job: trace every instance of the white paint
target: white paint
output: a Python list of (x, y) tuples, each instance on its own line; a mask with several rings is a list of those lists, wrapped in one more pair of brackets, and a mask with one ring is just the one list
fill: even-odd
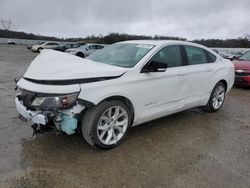
[(90, 60), (85, 59), (70, 55), (66, 53), (46, 49), (41, 52), (33, 61), (30, 65), (26, 72), (25, 71), (24, 77), (33, 79), (38, 80), (66, 80), (73, 79), (92, 78), (99, 77), (114, 76), (118, 76), (124, 73), (127, 69), (100, 63), (97, 63)]
[[(110, 76), (117, 76), (124, 73), (124, 75), (116, 79), (108, 80), (104, 81), (81, 84), (79, 98), (89, 101), (97, 105), (101, 101), (109, 97), (116, 96), (121, 96), (130, 100), (134, 108), (134, 121), (133, 125), (135, 125), (190, 108), (206, 105), (209, 99), (212, 90), (216, 84), (221, 80), (225, 80), (228, 85), (227, 93), (234, 84), (234, 67), (231, 62), (222, 58), (217, 54), (211, 50), (203, 46), (191, 43), (179, 41), (128, 41), (125, 43), (132, 43), (144, 45), (155, 45), (148, 54), (141, 59), (134, 68), (124, 68), (98, 63), (85, 59), (78, 58), (64, 53), (47, 50), (42, 52), (32, 63), (24, 76), (30, 78), (40, 80), (58, 80), (82, 78), (88, 78)], [(191, 65), (172, 68), (168, 68), (165, 72), (139, 73), (143, 67), (158, 50), (169, 45), (190, 45), (198, 47), (208, 51), (217, 57), (217, 61), (214, 63), (195, 65)], [(75, 92), (75, 86), (54, 86), (33, 84), (36, 89), (34, 90), (28, 85), (32, 84), (27, 82), (21, 81), (18, 82), (18, 86), (24, 89), (35, 91), (37, 90), (52, 93), (61, 93), (63, 88), (68, 92), (71, 90)]]

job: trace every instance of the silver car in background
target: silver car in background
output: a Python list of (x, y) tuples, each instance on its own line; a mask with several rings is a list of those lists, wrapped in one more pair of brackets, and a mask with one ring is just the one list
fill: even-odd
[(78, 48), (75, 48), (67, 49), (65, 52), (70, 54), (78, 56), (83, 58), (88, 56), (98, 50), (102, 49), (107, 46), (103, 44), (85, 44), (87, 45), (83, 45)]

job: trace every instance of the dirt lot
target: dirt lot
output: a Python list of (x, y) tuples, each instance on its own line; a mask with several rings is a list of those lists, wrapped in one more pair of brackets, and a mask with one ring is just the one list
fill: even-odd
[(107, 151), (95, 150), (88, 146), (82, 138), (80, 134), (69, 136), (63, 134), (59, 135), (52, 132), (32, 137), (32, 130), (29, 126), (18, 119), (14, 104), (15, 88), (14, 78), (20, 77), (37, 54), (31, 52), (23, 46), (14, 46), (0, 45), (0, 187), (183, 187), (198, 188), (202, 187), (229, 188), (250, 187), (250, 89), (244, 89), (234, 88), (227, 97), (224, 107), (218, 113), (212, 114), (206, 113), (199, 109), (193, 109), (154, 121), (150, 124), (146, 124), (133, 128), (124, 143), (117, 148)]

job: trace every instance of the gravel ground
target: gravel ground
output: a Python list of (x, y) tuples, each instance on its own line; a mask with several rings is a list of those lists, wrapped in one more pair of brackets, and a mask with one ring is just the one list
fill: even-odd
[(24, 46), (16, 46), (0, 45), (0, 187), (103, 187), (179, 187), (192, 188), (211, 187), (218, 188), (222, 187), (229, 188), (250, 187), (250, 89), (233, 88), (227, 97), (224, 106), (219, 112), (211, 114), (198, 109), (193, 109), (153, 121), (151, 124), (146, 124), (132, 128), (124, 143), (117, 148), (107, 151), (96, 150), (87, 145), (80, 134), (69, 136), (62, 134), (56, 134), (54, 131), (32, 137), (32, 129), (25, 123), (18, 119), (14, 104), (15, 88), (14, 78), (20, 77), (37, 54), (31, 52)]

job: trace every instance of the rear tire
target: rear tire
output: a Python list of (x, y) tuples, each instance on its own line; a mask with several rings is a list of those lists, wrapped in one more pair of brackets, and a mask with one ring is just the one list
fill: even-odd
[(77, 55), (76, 56), (83, 58), (85, 57), (83, 53), (79, 52), (75, 54)]
[(83, 136), (87, 142), (90, 145), (104, 149), (108, 149), (113, 148), (119, 145), (125, 138), (129, 130), (131, 123), (132, 117), (129, 111), (128, 106), (121, 102), (116, 100), (111, 101), (102, 101), (99, 105), (90, 107), (83, 116), (82, 125), (81, 127)]
[(207, 104), (203, 109), (208, 112), (216, 112), (221, 108), (224, 103), (225, 99), (226, 87), (224, 83), (220, 82), (219, 83), (218, 82), (212, 91), (211, 96), (210, 94), (210, 98)]

